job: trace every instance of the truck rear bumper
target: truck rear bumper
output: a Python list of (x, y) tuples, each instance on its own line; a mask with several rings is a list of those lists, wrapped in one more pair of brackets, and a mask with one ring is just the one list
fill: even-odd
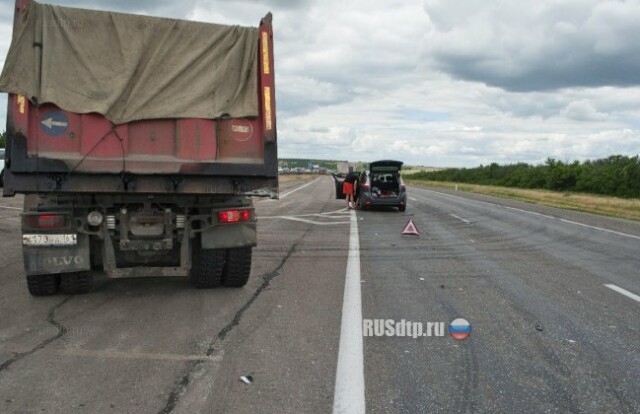
[[(201, 250), (221, 250), (257, 246), (257, 226), (252, 201), (246, 197), (214, 197), (205, 199), (180, 196), (159, 196), (150, 202), (148, 197), (138, 195), (120, 196), (109, 204), (100, 201), (104, 196), (61, 197), (28, 195), (25, 199), (25, 211), (22, 224), (24, 265), (27, 275), (71, 273), (101, 268), (110, 278), (160, 276), (188, 276), (191, 269), (195, 244)], [(98, 223), (90, 224), (89, 217), (97, 215), (102, 217)]]

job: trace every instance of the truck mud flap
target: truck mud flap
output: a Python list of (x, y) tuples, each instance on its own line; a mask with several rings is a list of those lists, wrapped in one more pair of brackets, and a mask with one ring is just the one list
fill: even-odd
[(26, 275), (49, 274), (53, 274), (83, 271), (90, 270), (91, 266), (90, 260), (89, 235), (77, 234), (77, 245), (61, 246), (27, 246), (23, 245), (23, 255)]
[(256, 223), (233, 223), (235, 224), (218, 225), (203, 231), (201, 235), (202, 248), (207, 249), (236, 248), (234, 247), (251, 247), (257, 245)]

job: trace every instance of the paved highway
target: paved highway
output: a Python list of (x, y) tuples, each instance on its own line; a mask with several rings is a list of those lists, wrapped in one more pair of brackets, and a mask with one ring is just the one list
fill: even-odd
[[(326, 177), (283, 189), (281, 201), (258, 200), (259, 239), (249, 284), (243, 289), (195, 290), (182, 278), (104, 280), (88, 295), (30, 298), (25, 285), (20, 248), (19, 217), (20, 197), (0, 200), (0, 412), (174, 413), (365, 412), (375, 413), (576, 412), (640, 412), (640, 321), (640, 234), (640, 224), (487, 197), (409, 187), (409, 205), (405, 213), (390, 210), (347, 212), (342, 201), (334, 200), (333, 179)], [(374, 336), (361, 337), (361, 319), (422, 322), (424, 327), (445, 325), (443, 336)], [(472, 324), (471, 336), (461, 342), (448, 336), (447, 325), (460, 316)], [(418, 226), (420, 237), (400, 235), (409, 218)]]

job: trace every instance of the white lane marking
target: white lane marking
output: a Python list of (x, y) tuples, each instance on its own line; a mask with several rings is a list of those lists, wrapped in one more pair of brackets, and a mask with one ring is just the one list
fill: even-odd
[(0, 206), (0, 208), (15, 210), (21, 211), (23, 210), (22, 208), (18, 208), (9, 206)]
[(358, 228), (356, 213), (351, 211), (349, 251), (346, 272), (339, 348), (334, 395), (333, 414), (365, 414), (365, 385), (364, 380), (362, 322), (361, 295), (361, 283)]
[(636, 295), (635, 294), (617, 286), (618, 285), (610, 284), (604, 284), (604, 286), (632, 299), (638, 302), (640, 302), (640, 296)]
[(433, 193), (439, 195), (456, 199), (460, 199), (466, 201), (471, 201), (479, 203), (486, 204), (493, 206), (501, 206), (500, 204), (492, 203), (479, 200), (471, 199), (463, 197), (451, 195), (446, 193), (439, 192), (422, 188), (416, 187), (418, 189), (422, 191)]
[(346, 210), (348, 209), (346, 207), (341, 209), (333, 211), (320, 213), (322, 215), (341, 214), (350, 214), (350, 210)]
[(344, 216), (351, 213), (345, 208), (338, 210), (329, 212), (317, 213), (312, 213), (295, 215), (287, 216), (259, 216), (259, 218), (268, 219), (272, 218), (295, 217), (322, 217), (334, 219), (335, 218), (347, 218)]
[(625, 233), (585, 224), (573, 221), (539, 213), (535, 212), (512, 207), (510, 207), (494, 203), (471, 199), (463, 197), (455, 196), (431, 190), (421, 189), (423, 191), (429, 192), (448, 197), (458, 199), (500, 207), (511, 210), (529, 214), (549, 219), (560, 221), (565, 223), (572, 224), (617, 235), (640, 240), (640, 236), (637, 236)]
[(412, 197), (407, 197), (411, 200), (414, 201), (418, 201), (418, 200)]
[(637, 236), (625, 233), (607, 229), (582, 223), (577, 222), (570, 220), (555, 217), (539, 213), (529, 211), (511, 207), (504, 206), (504, 208), (517, 211), (534, 215), (563, 222), (565, 223), (572, 224), (583, 227), (597, 230), (618, 235), (620, 236), (632, 238), (640, 240), (640, 236)]
[(525, 210), (512, 207), (504, 206), (502, 206), (506, 209), (522, 212), (529, 214), (534, 215), (545, 218), (552, 219), (559, 219), (553, 216), (547, 215), (541, 213)]
[(470, 221), (458, 216), (454, 214), (451, 214), (449, 215), (467, 224), (470, 224)]
[(302, 218), (305, 217), (317, 217), (326, 219), (331, 220), (339, 220), (347, 218), (344, 213), (350, 214), (350, 212), (345, 209), (321, 213), (311, 213), (307, 214), (284, 216), (286, 215), (270, 216), (259, 216), (258, 219), (281, 219), (301, 222), (316, 225), (327, 225), (350, 224), (350, 221), (319, 221)]
[(308, 183), (296, 188), (285, 193), (280, 195), (279, 198), (281, 200), (293, 193), (302, 189), (314, 183), (320, 179), (320, 177), (319, 177)]
[[(257, 217), (260, 219), (282, 219), (286, 220), (302, 222), (310, 224), (319, 225), (329, 225), (348, 224), (351, 222), (347, 221), (341, 221), (321, 222), (312, 220), (304, 219), (299, 217), (285, 216), (269, 216), (265, 217)], [(338, 217), (341, 218), (343, 217)]]

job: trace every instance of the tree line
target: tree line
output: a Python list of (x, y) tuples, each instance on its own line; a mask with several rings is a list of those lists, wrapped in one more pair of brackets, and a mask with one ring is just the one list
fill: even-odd
[(337, 165), (337, 161), (327, 160), (305, 159), (296, 159), (290, 158), (288, 159), (282, 158), (278, 160), (279, 167), (297, 168), (308, 168), (310, 164), (316, 165), (321, 168), (325, 168), (335, 170)]
[(408, 178), (437, 181), (443, 181), (534, 189), (544, 189), (568, 192), (581, 192), (629, 198), (640, 197), (640, 159), (637, 155), (632, 157), (620, 155), (612, 155), (607, 158), (595, 160), (564, 162), (549, 157), (544, 164), (532, 165), (525, 163), (502, 165), (495, 163), (474, 168), (458, 168), (427, 172), (423, 171), (405, 176)]

